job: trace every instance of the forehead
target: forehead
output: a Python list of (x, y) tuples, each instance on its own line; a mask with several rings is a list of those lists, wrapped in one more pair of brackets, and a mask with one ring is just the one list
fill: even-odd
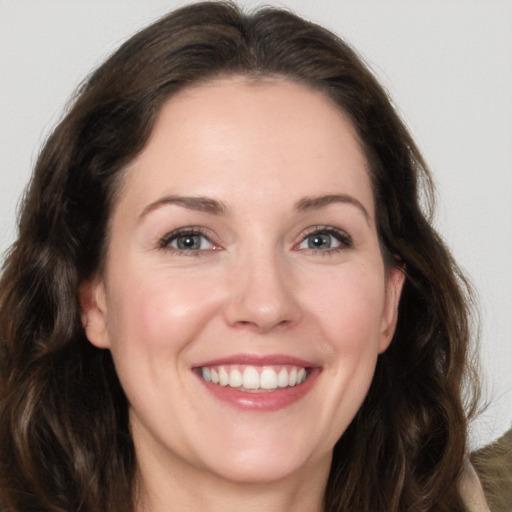
[(140, 199), (149, 202), (164, 191), (168, 193), (219, 197), (229, 193), (250, 197), (253, 201), (266, 196), (285, 202), (288, 195), (294, 203), (298, 196), (338, 192), (359, 195), (358, 199), (367, 204), (369, 212), (373, 209), (373, 201), (365, 157), (354, 128), (346, 115), (324, 94), (300, 84), (282, 79), (253, 80), (241, 77), (219, 79), (208, 83), (185, 88), (170, 98), (162, 107), (146, 147), (128, 168), (124, 185), (124, 193), (135, 195)]
[[(223, 78), (186, 87), (165, 102), (157, 118), (148, 146), (155, 148), (162, 142), (167, 143), (172, 135), (188, 137), (192, 132), (202, 136), (213, 135), (211, 128), (215, 128), (217, 134), (236, 135), (229, 129), (234, 127), (240, 136), (234, 139), (238, 141), (249, 133), (253, 136), (260, 130), (260, 137), (251, 140), (255, 143), (264, 139), (264, 131), (277, 143), (294, 145), (298, 152), (297, 141), (301, 138), (311, 140), (325, 138), (326, 142), (335, 138), (343, 146), (349, 139), (361, 148), (357, 133), (345, 112), (327, 95), (304, 84), (281, 78), (236, 76)], [(275, 138), (279, 129), (288, 124), (288, 129)], [(222, 147), (228, 147), (230, 140), (219, 141)], [(213, 138), (208, 137), (204, 142), (214, 142)]]

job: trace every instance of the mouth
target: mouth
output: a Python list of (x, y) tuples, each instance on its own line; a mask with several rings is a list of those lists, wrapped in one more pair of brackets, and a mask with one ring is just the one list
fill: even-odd
[(283, 409), (299, 401), (310, 392), (322, 371), (321, 367), (310, 362), (290, 356), (282, 355), (263, 356), (242, 354), (226, 358), (205, 362), (194, 367), (193, 371), (211, 395), (225, 403), (240, 410), (246, 411), (269, 412)]
[(298, 386), (306, 381), (311, 373), (311, 368), (302, 366), (292, 365), (267, 365), (263, 366), (251, 365), (222, 365), (202, 366), (197, 369), (198, 375), (205, 381), (219, 386), (232, 388), (246, 392), (270, 392)]

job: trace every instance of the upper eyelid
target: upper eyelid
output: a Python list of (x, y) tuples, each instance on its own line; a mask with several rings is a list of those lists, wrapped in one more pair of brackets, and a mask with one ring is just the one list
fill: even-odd
[(178, 228), (169, 232), (162, 237), (158, 238), (158, 243), (159, 247), (168, 247), (171, 241), (176, 238), (180, 236), (191, 235), (199, 235), (205, 238), (214, 245), (217, 245), (212, 238), (213, 238), (210, 233), (208, 229), (198, 226), (185, 226), (187, 227)]
[[(217, 238), (211, 230), (202, 226), (193, 225), (191, 226), (186, 226), (174, 229), (158, 239), (158, 245), (163, 248), (168, 247), (171, 241), (177, 237), (187, 235), (199, 235), (205, 237), (213, 246), (220, 247), (223, 245), (215, 238)], [(306, 228), (297, 236), (293, 245), (295, 246), (304, 241), (307, 237), (317, 233), (321, 233), (338, 234), (341, 238), (346, 240), (350, 245), (353, 244), (353, 237), (344, 229), (330, 225), (313, 225)]]
[[(303, 251), (308, 251), (316, 254), (316, 253), (325, 255), (330, 254), (334, 254), (353, 248), (354, 246), (353, 238), (344, 230), (330, 226), (325, 226), (321, 227), (314, 227), (302, 233), (298, 241), (294, 244), (294, 248)], [(323, 233), (336, 238), (337, 242), (340, 245), (334, 247), (322, 248), (300, 247), (306, 240), (309, 237), (318, 233), (319, 234)]]
[(299, 241), (300, 241), (309, 236), (316, 233), (320, 233), (325, 232), (338, 234), (352, 241), (353, 237), (345, 230), (340, 228), (328, 225), (317, 225), (304, 229), (298, 237)]

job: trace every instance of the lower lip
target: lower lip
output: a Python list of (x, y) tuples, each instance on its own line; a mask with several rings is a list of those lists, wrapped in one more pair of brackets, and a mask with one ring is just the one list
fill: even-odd
[(281, 410), (289, 406), (303, 398), (313, 387), (320, 372), (319, 368), (310, 369), (309, 377), (302, 384), (292, 387), (280, 388), (270, 391), (260, 391), (254, 392), (240, 391), (236, 388), (228, 386), (222, 386), (205, 381), (202, 377), (198, 377), (209, 392), (213, 394), (216, 398), (226, 403), (235, 408), (246, 411), (255, 411), (268, 412)]

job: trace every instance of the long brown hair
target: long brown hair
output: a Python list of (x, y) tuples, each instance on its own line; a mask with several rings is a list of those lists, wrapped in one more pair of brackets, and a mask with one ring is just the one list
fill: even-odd
[(136, 461), (128, 423), (127, 402), (117, 378), (109, 352), (96, 349), (87, 341), (82, 327), (77, 292), (79, 285), (102, 267), (108, 220), (125, 166), (144, 148), (162, 103), (176, 91), (188, 85), (228, 75), (284, 77), (324, 92), (349, 116), (365, 148), (375, 197), (379, 238), (389, 264), (402, 264), (406, 274), (396, 333), (389, 349), (379, 358), (372, 386), (357, 416), (334, 448), (333, 463), (325, 495), (326, 511), (410, 511), (465, 511), (458, 489), (466, 448), (466, 416), (461, 397), (467, 369), (469, 295), (466, 282), (429, 220), (432, 192), (430, 176), (420, 153), (381, 87), (351, 48), (333, 34), (286, 11), (268, 8), (246, 15), (230, 2), (205, 2), (178, 9), (134, 36), (88, 78), (80, 89), (71, 108), (49, 138), (40, 155), (19, 217), (19, 235), (6, 260), (0, 286), (0, 508), (11, 511), (133, 511), (133, 492)]

